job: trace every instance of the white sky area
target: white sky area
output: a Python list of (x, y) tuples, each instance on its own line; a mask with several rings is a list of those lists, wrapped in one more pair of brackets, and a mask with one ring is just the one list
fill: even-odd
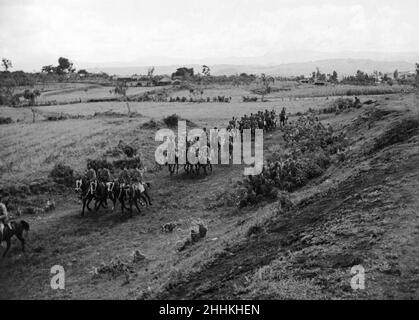
[(188, 60), (206, 59), (221, 62), (225, 58), (255, 57), (278, 52), (320, 51), (327, 52), (357, 51), (392, 52), (419, 52), (419, 0), (361, 0), (334, 1), (326, 0), (307, 1), (266, 0), (123, 0), (0, 0), (0, 57), (6, 57), (12, 60), (15, 70), (39, 70), (42, 65), (57, 63), (58, 57), (64, 56), (77, 63), (140, 63), (146, 59), (156, 64), (169, 64), (173, 58)]

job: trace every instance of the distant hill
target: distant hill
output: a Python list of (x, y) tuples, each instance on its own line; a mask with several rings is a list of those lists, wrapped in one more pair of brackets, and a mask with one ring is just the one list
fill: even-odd
[[(411, 71), (415, 70), (415, 66), (414, 62), (408, 61), (386, 61), (366, 59), (327, 59), (321, 60), (273, 65), (265, 65), (253, 64), (255, 65), (218, 64), (210, 65), (212, 75), (230, 75), (244, 73), (242, 72), (257, 74), (264, 73), (279, 76), (287, 76), (308, 75), (318, 67), (322, 73), (331, 73), (335, 70), (341, 75), (352, 75), (358, 70), (371, 73), (376, 70), (386, 73), (391, 73), (395, 70), (404, 71)], [(146, 74), (149, 66), (123, 66), (113, 67), (108, 65), (103, 67), (97, 66), (86, 69), (91, 72), (97, 72), (102, 71), (111, 74), (121, 75)], [(155, 74), (171, 74), (179, 67), (184, 67), (194, 68), (195, 72), (201, 72), (202, 64), (192, 64), (188, 65), (174, 64), (173, 65), (155, 66)], [(419, 63), (419, 56), (417, 60)]]

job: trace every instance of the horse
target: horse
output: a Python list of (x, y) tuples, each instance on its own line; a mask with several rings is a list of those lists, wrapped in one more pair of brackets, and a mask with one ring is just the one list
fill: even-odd
[(124, 204), (125, 195), (124, 188), (124, 184), (120, 183), (118, 180), (116, 180), (109, 182), (106, 183), (107, 193), (107, 197), (113, 202), (112, 211), (114, 211), (116, 206), (116, 202), (119, 201), (121, 205), (122, 210), (122, 212), (124, 208), (127, 209)]
[(102, 182), (94, 181), (90, 181), (85, 178), (83, 178), (76, 180), (76, 185), (75, 192), (80, 194), (80, 198), (82, 201), (82, 211), (81, 216), (83, 217), (85, 213), (86, 206), (88, 210), (91, 211), (89, 205), (92, 200), (95, 199), (95, 211), (97, 211), (100, 206), (106, 208), (107, 192), (106, 185)]
[(21, 243), (22, 247), (22, 252), (26, 251), (25, 250), (25, 240), (23, 236), (23, 232), (28, 232), (30, 228), (28, 223), (26, 221), (22, 220), (19, 223), (11, 220), (10, 225), (12, 226), (11, 230), (8, 224), (5, 224), (4, 227), (2, 234), (0, 234), (0, 242), (5, 241), (7, 245), (6, 249), (2, 256), (4, 258), (9, 250), (11, 245), (11, 239), (14, 235), (18, 238)]
[[(148, 190), (152, 185), (149, 183), (143, 183), (140, 188), (138, 184), (126, 185), (122, 184), (117, 181), (107, 182), (107, 188), (108, 196), (113, 203), (112, 211), (113, 209), (114, 211), (116, 204), (117, 199), (120, 202), (122, 214), (124, 213), (124, 209), (132, 211), (132, 205), (134, 200), (137, 205), (142, 199), (146, 205), (152, 205), (151, 198), (149, 195)], [(125, 202), (126, 200), (130, 203), (130, 208), (126, 207)], [(138, 206), (137, 208), (140, 212)]]

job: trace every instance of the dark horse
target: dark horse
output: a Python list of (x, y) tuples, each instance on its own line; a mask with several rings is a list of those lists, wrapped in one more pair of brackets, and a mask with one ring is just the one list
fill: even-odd
[(86, 206), (88, 210), (91, 211), (89, 205), (92, 200), (95, 199), (95, 211), (97, 211), (101, 205), (106, 209), (107, 192), (107, 188), (105, 184), (100, 182), (96, 181), (89, 182), (89, 180), (85, 178), (80, 179), (76, 180), (76, 185), (75, 192), (80, 194), (80, 198), (83, 204), (81, 216), (84, 216)]
[(15, 236), (19, 239), (22, 245), (22, 252), (26, 251), (25, 250), (25, 240), (23, 236), (24, 231), (28, 232), (30, 228), (28, 223), (22, 220), (23, 221), (17, 222), (13, 221), (9, 224), (13, 227), (12, 228), (11, 230), (8, 224), (5, 224), (4, 227), (3, 232), (4, 233), (0, 234), (0, 242), (5, 241), (7, 245), (5, 252), (4, 252), (2, 257), (4, 258), (9, 250), (11, 245), (11, 239), (14, 235)]
[[(107, 190), (109, 198), (113, 201), (113, 211), (115, 208), (117, 200), (120, 202), (122, 214), (124, 213), (124, 209), (129, 210), (132, 214), (132, 205), (135, 205), (140, 214), (140, 210), (138, 204), (143, 200), (146, 205), (152, 205), (150, 197), (148, 191), (151, 185), (150, 183), (146, 183), (142, 184), (143, 189), (139, 189), (138, 185), (123, 185), (117, 181), (107, 182)], [(127, 208), (125, 205), (126, 200), (131, 208)]]
[(130, 186), (127, 193), (127, 198), (129, 205), (130, 212), (132, 215), (132, 209), (133, 203), (137, 209), (139, 214), (141, 213), (139, 206), (141, 202), (141, 200), (143, 200), (147, 206), (152, 205), (150, 195), (149, 197), (148, 190), (152, 184), (149, 183), (146, 183), (142, 184), (134, 184), (130, 185)]

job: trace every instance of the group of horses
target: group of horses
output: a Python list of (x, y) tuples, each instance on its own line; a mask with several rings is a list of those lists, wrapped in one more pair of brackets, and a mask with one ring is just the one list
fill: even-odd
[[(227, 128), (228, 137), (225, 141), (221, 142), (217, 138), (218, 148), (216, 148), (220, 151), (224, 143), (228, 146), (229, 158), (231, 159), (233, 155), (233, 148), (234, 136), (238, 134), (243, 134), (243, 129), (251, 129), (253, 134), (255, 129), (261, 129), (267, 132), (273, 130), (277, 127), (277, 116), (275, 110), (260, 111), (254, 114), (252, 113), (249, 118), (246, 114), (239, 120), (233, 117)], [(200, 160), (193, 164), (188, 161), (189, 157), (186, 157), (186, 163), (180, 164), (178, 150), (175, 150), (174, 163), (170, 163), (166, 162), (170, 175), (177, 174), (179, 173), (179, 169), (182, 165), (184, 170), (187, 174), (194, 174), (199, 175), (202, 168), (205, 175), (213, 171), (212, 161), (216, 157), (220, 157), (220, 154), (216, 155), (210, 147), (211, 145), (207, 131), (204, 129), (206, 136), (207, 145), (206, 146), (194, 149), (194, 144), (199, 143), (199, 138), (195, 137), (192, 141), (186, 141), (186, 149), (189, 154), (194, 152), (196, 152), (195, 157)], [(280, 115), (285, 112), (284, 108)], [(167, 157), (167, 151), (165, 155)]]
[(264, 111), (259, 111), (254, 114), (252, 112), (250, 116), (245, 115), (239, 119), (237, 119), (234, 117), (229, 121), (228, 130), (237, 129), (242, 133), (244, 129), (251, 129), (252, 133), (257, 129), (260, 129), (266, 132), (274, 130), (277, 126), (277, 121), (275, 109), (270, 111), (266, 110)]
[[(206, 145), (206, 150), (196, 149), (195, 151), (195, 155), (199, 161), (193, 164), (188, 160), (188, 156), (183, 166), (184, 171), (189, 175), (195, 174), (195, 175), (199, 176), (202, 169), (205, 176), (212, 173), (213, 169), (211, 161), (211, 155), (210, 148)], [(179, 156), (177, 151), (174, 156), (175, 160), (175, 163), (165, 163), (168, 167), (170, 175), (177, 174), (179, 173), (179, 168), (183, 165), (179, 163)], [(189, 144), (187, 144), (187, 150), (190, 150), (190, 152), (194, 152), (193, 147), (189, 147)]]
[(210, 97), (203, 98), (203, 97), (198, 98), (190, 96), (189, 98), (185, 97), (180, 97), (176, 96), (178, 97), (169, 97), (167, 101), (168, 102), (201, 102), (199, 103), (208, 102), (206, 103), (215, 102), (226, 103), (230, 103), (232, 99), (231, 97), (221, 96), (216, 96), (212, 98)]
[(244, 96), (242, 98), (243, 102), (256, 102), (258, 101), (258, 97), (254, 97)]
[(96, 212), (100, 207), (107, 208), (107, 200), (111, 200), (113, 205), (111, 210), (114, 210), (118, 201), (121, 206), (121, 211), (123, 215), (125, 210), (129, 211), (131, 215), (133, 211), (133, 206), (135, 206), (139, 214), (141, 213), (140, 206), (145, 205), (147, 206), (152, 205), (149, 190), (151, 186), (150, 183), (125, 183), (115, 180), (107, 182), (98, 180), (89, 180), (86, 176), (76, 180), (75, 192), (79, 195), (79, 197), (82, 201), (82, 211), (81, 215), (85, 216), (85, 209), (91, 212), (90, 204), (93, 200), (95, 201), (94, 208)]

